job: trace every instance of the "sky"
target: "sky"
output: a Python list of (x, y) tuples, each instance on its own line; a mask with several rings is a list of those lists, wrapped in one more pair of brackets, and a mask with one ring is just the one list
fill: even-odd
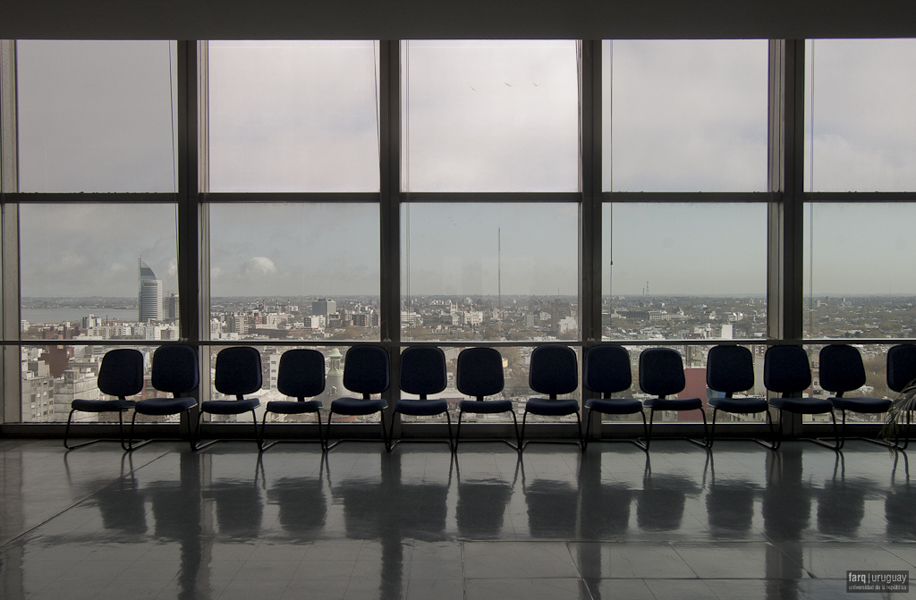
[[(575, 41), (446, 42), (403, 43), (403, 186), (406, 191), (577, 191), (578, 154), (577, 50)], [(377, 47), (373, 42), (212, 42), (210, 48), (210, 190), (236, 192), (378, 192)], [(604, 189), (616, 191), (764, 191), (766, 186), (767, 41), (618, 41), (604, 43)], [(171, 42), (23, 42), (18, 45), (20, 172), (21, 191), (175, 191), (175, 44)], [(916, 110), (916, 40), (819, 40), (809, 44), (805, 186), (818, 191), (916, 191)], [(413, 294), (496, 294), (501, 266), (502, 294), (576, 294), (578, 213), (574, 204), (414, 204), (402, 210), (403, 288)], [(213, 295), (347, 295), (379, 293), (378, 208), (372, 204), (244, 204), (211, 207), (211, 282)], [(640, 294), (648, 281), (653, 294), (764, 294), (766, 283), (766, 210), (764, 204), (637, 204), (604, 207), (604, 293)], [(165, 205), (75, 207), (31, 205), (21, 208), (22, 292), (24, 296), (136, 295), (136, 263), (141, 256), (172, 291), (175, 286), (175, 212)], [(814, 292), (833, 294), (916, 293), (916, 279), (902, 275), (912, 258), (910, 205), (819, 205), (814, 208), (813, 246), (806, 223), (805, 261), (815, 260)]]

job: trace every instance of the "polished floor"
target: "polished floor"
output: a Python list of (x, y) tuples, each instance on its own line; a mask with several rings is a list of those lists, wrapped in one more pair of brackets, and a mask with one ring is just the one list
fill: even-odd
[[(125, 456), (115, 444), (99, 444), (66, 453), (58, 441), (0, 439), (0, 599), (38, 599), (373, 599), (677, 599), (838, 598), (846, 596), (846, 571), (862, 569), (916, 571), (916, 482), (911, 484), (906, 457), (863, 442), (850, 442), (842, 455), (806, 442), (787, 442), (777, 454), (749, 442), (718, 442), (711, 453), (682, 441), (656, 441), (649, 457), (629, 444), (592, 444), (583, 455), (573, 445), (530, 445), (522, 456), (500, 443), (466, 443), (454, 460), (445, 444), (401, 444), (389, 455), (379, 443), (349, 443), (332, 450), (324, 460), (316, 444), (280, 444), (259, 457), (253, 442), (222, 443), (196, 454), (180, 443), (154, 443)], [(856, 600), (879, 595), (855, 593)]]

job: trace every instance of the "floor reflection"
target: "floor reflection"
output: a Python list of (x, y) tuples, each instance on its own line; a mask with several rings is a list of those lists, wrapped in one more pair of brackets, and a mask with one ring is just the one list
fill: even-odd
[(911, 482), (907, 455), (851, 442), (841, 455), (799, 441), (772, 453), (746, 443), (723, 441), (710, 453), (673, 441), (660, 441), (648, 455), (635, 448), (596, 444), (583, 454), (565, 447), (531, 448), (522, 455), (498, 445), (469, 442), (454, 456), (439, 445), (400, 445), (390, 454), (371, 444), (347, 446), (325, 456), (316, 448), (276, 448), (260, 457), (245, 444), (227, 444), (195, 454), (178, 445), (148, 446), (129, 456), (103, 448), (63, 454), (43, 442), (0, 442), (4, 544), (0, 544), (0, 594), (4, 598), (69, 598), (68, 590), (79, 589), (76, 598), (143, 597), (198, 599), (229, 598), (256, 590), (260, 600), (306, 597), (352, 598), (503, 597), (510, 588), (535, 597), (548, 588), (561, 598), (654, 597), (679, 593), (701, 597), (826, 598), (842, 589), (845, 570), (860, 565), (906, 568), (916, 562), (916, 488)]

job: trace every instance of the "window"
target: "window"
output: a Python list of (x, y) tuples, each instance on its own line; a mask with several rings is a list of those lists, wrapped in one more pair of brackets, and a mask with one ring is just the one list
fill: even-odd
[(914, 250), (910, 225), (916, 218), (916, 205), (908, 203), (808, 203), (805, 208), (805, 337), (810, 338), (916, 338), (916, 285), (908, 274), (912, 267)]
[(178, 339), (178, 299), (175, 206), (170, 204), (74, 204), (27, 204), (20, 207), (21, 322), (19, 335), (24, 339), (122, 339), (161, 340)]
[(410, 41), (402, 44), (404, 103), (402, 107), (403, 145), (402, 188), (411, 192), (539, 192), (578, 191), (578, 50), (574, 41)]
[(916, 85), (916, 39), (853, 40), (811, 40), (807, 42), (806, 154), (805, 190), (819, 192), (887, 192), (916, 191), (916, 174), (912, 166), (916, 158), (916, 114), (912, 93)]
[(25, 192), (177, 192), (177, 98), (175, 41), (35, 41), (17, 41), (19, 174), (19, 189)]
[(214, 41), (209, 43), (209, 156), (210, 190), (216, 192), (378, 192), (379, 186), (377, 59), (377, 43), (372, 41)]
[(603, 260), (603, 338), (607, 340), (636, 339), (748, 339), (764, 337), (766, 329), (766, 203), (697, 203), (604, 203), (605, 232)]
[(305, 340), (324, 339), (379, 339), (379, 242), (378, 205), (373, 203), (227, 203), (210, 206), (210, 336), (212, 340), (259, 339)]
[(604, 191), (713, 192), (766, 191), (767, 161), (767, 41), (662, 41), (606, 41), (604, 48)]
[(575, 340), (578, 336), (578, 264), (577, 235), (578, 207), (571, 203), (409, 203), (402, 206), (402, 289), (401, 330), (404, 341), (431, 340), (477, 340), (481, 341), (559, 339)]

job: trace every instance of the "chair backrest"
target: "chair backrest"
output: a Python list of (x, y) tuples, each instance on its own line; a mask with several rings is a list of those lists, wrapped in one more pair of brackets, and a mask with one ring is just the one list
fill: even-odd
[(198, 355), (195, 348), (185, 345), (169, 345), (160, 347), (154, 352), (152, 363), (151, 383), (155, 389), (178, 396), (195, 390), (199, 384), (199, 372)]
[(632, 377), (629, 353), (624, 347), (612, 344), (600, 344), (589, 349), (585, 354), (583, 368), (583, 383), (590, 390), (601, 393), (605, 398), (611, 394), (627, 390), (632, 386)]
[(223, 349), (217, 354), (214, 381), (214, 385), (217, 391), (224, 394), (236, 396), (236, 399), (241, 400), (245, 394), (249, 394), (259, 390), (262, 384), (262, 377), (260, 353), (255, 347), (232, 347)]
[(537, 393), (548, 394), (550, 398), (555, 399), (557, 395), (570, 393), (578, 389), (578, 365), (576, 353), (571, 348), (564, 346), (542, 346), (534, 349), (531, 353), (529, 371), (529, 387)]
[(822, 388), (839, 396), (846, 392), (861, 388), (866, 382), (866, 375), (862, 359), (859, 350), (853, 346), (837, 344), (823, 346), (819, 354), (819, 381)]
[(354, 346), (349, 349), (345, 357), (343, 379), (343, 384), (346, 389), (363, 395), (363, 398), (368, 399), (372, 394), (381, 393), (389, 388), (389, 359), (388, 352), (380, 346)]
[(418, 347), (407, 347), (401, 355), (400, 389), (407, 393), (419, 395), (421, 399), (426, 399), (429, 394), (435, 394), (443, 391), (447, 385), (447, 371), (445, 355), (441, 348), (435, 347)]
[(916, 380), (916, 344), (902, 344), (891, 347), (887, 352), (886, 375), (888, 386), (891, 390), (900, 393), (904, 391), (908, 386)]
[(639, 360), (639, 383), (642, 391), (660, 398), (681, 392), (685, 388), (686, 383), (681, 355), (675, 350), (668, 348), (650, 348), (641, 352)]
[(764, 384), (767, 389), (787, 396), (789, 394), (802, 392), (810, 386), (812, 381), (810, 366), (806, 351), (801, 346), (783, 345), (769, 347), (765, 355), (764, 368)]
[(467, 348), (460, 353), (457, 360), (456, 375), (456, 387), (463, 394), (474, 397), (479, 401), (483, 400), (485, 396), (499, 394), (504, 388), (504, 377), (502, 357), (498, 350), (490, 348)]
[(313, 397), (322, 393), (325, 388), (325, 360), (320, 351), (308, 349), (295, 349), (284, 352), (280, 358), (277, 375), (277, 388), (280, 393), (303, 401), (307, 397)]
[(753, 366), (753, 357), (749, 349), (743, 346), (727, 345), (719, 345), (710, 349), (707, 358), (707, 386), (714, 391), (723, 392), (730, 398), (734, 393), (751, 389), (754, 385), (755, 380)]
[(104, 355), (98, 372), (97, 385), (101, 392), (109, 396), (115, 396), (122, 400), (129, 396), (135, 395), (141, 392), (144, 384), (143, 361), (143, 354), (135, 349), (113, 349)]

